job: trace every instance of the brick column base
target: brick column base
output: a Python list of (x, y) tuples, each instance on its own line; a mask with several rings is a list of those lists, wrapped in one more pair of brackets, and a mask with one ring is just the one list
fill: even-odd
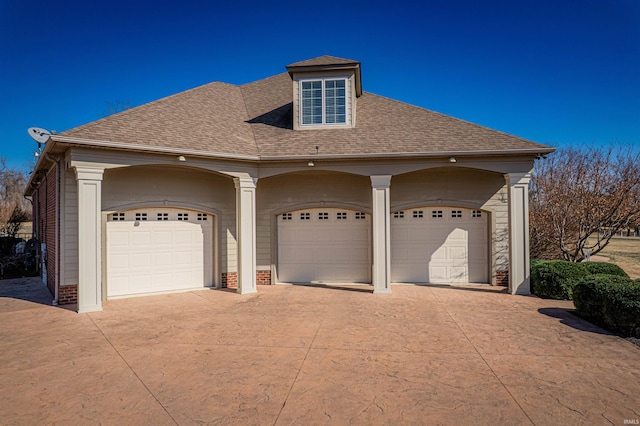
[[(223, 272), (221, 275), (221, 288), (230, 288), (237, 289), (237, 272)], [(271, 270), (258, 270), (256, 273), (256, 285), (271, 285)]]
[(509, 277), (508, 270), (506, 270), (501, 271), (496, 271), (496, 285), (499, 286), (508, 286), (509, 284)]
[(58, 300), (58, 304), (61, 305), (75, 304), (78, 300), (78, 289), (77, 285), (60, 285), (59, 287)]
[(258, 270), (256, 273), (256, 281), (257, 285), (271, 285), (271, 271), (269, 270)]
[(237, 279), (237, 272), (223, 272), (221, 275), (221, 287), (224, 288), (232, 288), (237, 289), (238, 282)]

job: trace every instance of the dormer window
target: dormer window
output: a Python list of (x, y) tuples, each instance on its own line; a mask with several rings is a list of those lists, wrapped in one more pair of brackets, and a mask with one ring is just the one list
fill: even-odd
[(347, 79), (343, 78), (337, 79), (334, 78), (330, 79), (320, 79), (300, 80), (300, 105), (301, 109), (300, 116), (302, 125), (347, 124), (346, 108), (347, 98), (346, 94), (347, 86)]
[(356, 127), (357, 98), (362, 95), (362, 90), (360, 74), (360, 63), (352, 60), (327, 56), (316, 58), (292, 64), (286, 67), (292, 79), (293, 108), (292, 112), (293, 130), (347, 129)]

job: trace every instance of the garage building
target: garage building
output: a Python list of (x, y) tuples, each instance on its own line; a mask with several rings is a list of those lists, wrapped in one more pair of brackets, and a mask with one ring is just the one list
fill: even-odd
[(553, 151), (550, 147), (364, 91), (359, 61), (324, 56), (288, 65), (282, 74), (238, 86), (216, 81), (50, 136), (31, 176), (26, 193), (34, 202), (34, 233), (45, 249), (41, 271), (56, 303), (77, 303), (79, 313), (100, 310), (105, 299), (207, 288), (235, 287), (240, 294), (256, 293), (258, 284), (367, 284), (376, 295), (392, 292), (392, 284), (413, 283), (508, 285), (513, 294), (529, 294), (528, 223), (528, 185), (535, 158)]

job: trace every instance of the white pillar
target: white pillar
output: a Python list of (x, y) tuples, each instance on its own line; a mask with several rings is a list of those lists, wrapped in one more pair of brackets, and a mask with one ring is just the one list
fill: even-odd
[(75, 167), (75, 171), (78, 188), (78, 262), (79, 269), (78, 274), (78, 313), (102, 311), (102, 283), (101, 279), (102, 275), (101, 267), (102, 263), (102, 257), (101, 250), (102, 246), (101, 211), (101, 185), (104, 169), (89, 167)]
[(374, 294), (387, 294), (391, 292), (390, 283), (390, 191), (390, 187), (391, 175), (382, 175), (378, 176), (371, 176), (372, 188), (372, 217), (373, 257), (372, 280), (374, 290)]
[(256, 291), (256, 223), (255, 198), (256, 180), (250, 177), (234, 178), (236, 190), (236, 221), (237, 253), (238, 283), (237, 292), (241, 294), (255, 293)]
[(521, 294), (526, 295), (531, 294), (530, 289), (529, 218), (528, 187), (530, 180), (530, 173), (512, 173), (504, 175), (509, 187), (508, 208), (509, 230), (509, 289), (512, 294)]

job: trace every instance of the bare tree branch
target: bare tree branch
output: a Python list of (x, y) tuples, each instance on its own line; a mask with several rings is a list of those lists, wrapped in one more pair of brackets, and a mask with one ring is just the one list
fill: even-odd
[(22, 224), (27, 221), (31, 220), (31, 205), (23, 196), (23, 192), (27, 181), (26, 176), (23, 172), (7, 167), (5, 159), (0, 157), (0, 234), (6, 234), (10, 236), (15, 236)]
[(559, 258), (575, 262), (583, 260), (586, 250), (595, 255), (606, 247), (614, 234), (640, 223), (640, 155), (627, 148), (613, 147), (608, 149), (582, 149), (570, 148), (559, 150), (542, 161), (538, 161), (532, 180), (530, 206), (531, 252), (533, 257), (552, 259)]

